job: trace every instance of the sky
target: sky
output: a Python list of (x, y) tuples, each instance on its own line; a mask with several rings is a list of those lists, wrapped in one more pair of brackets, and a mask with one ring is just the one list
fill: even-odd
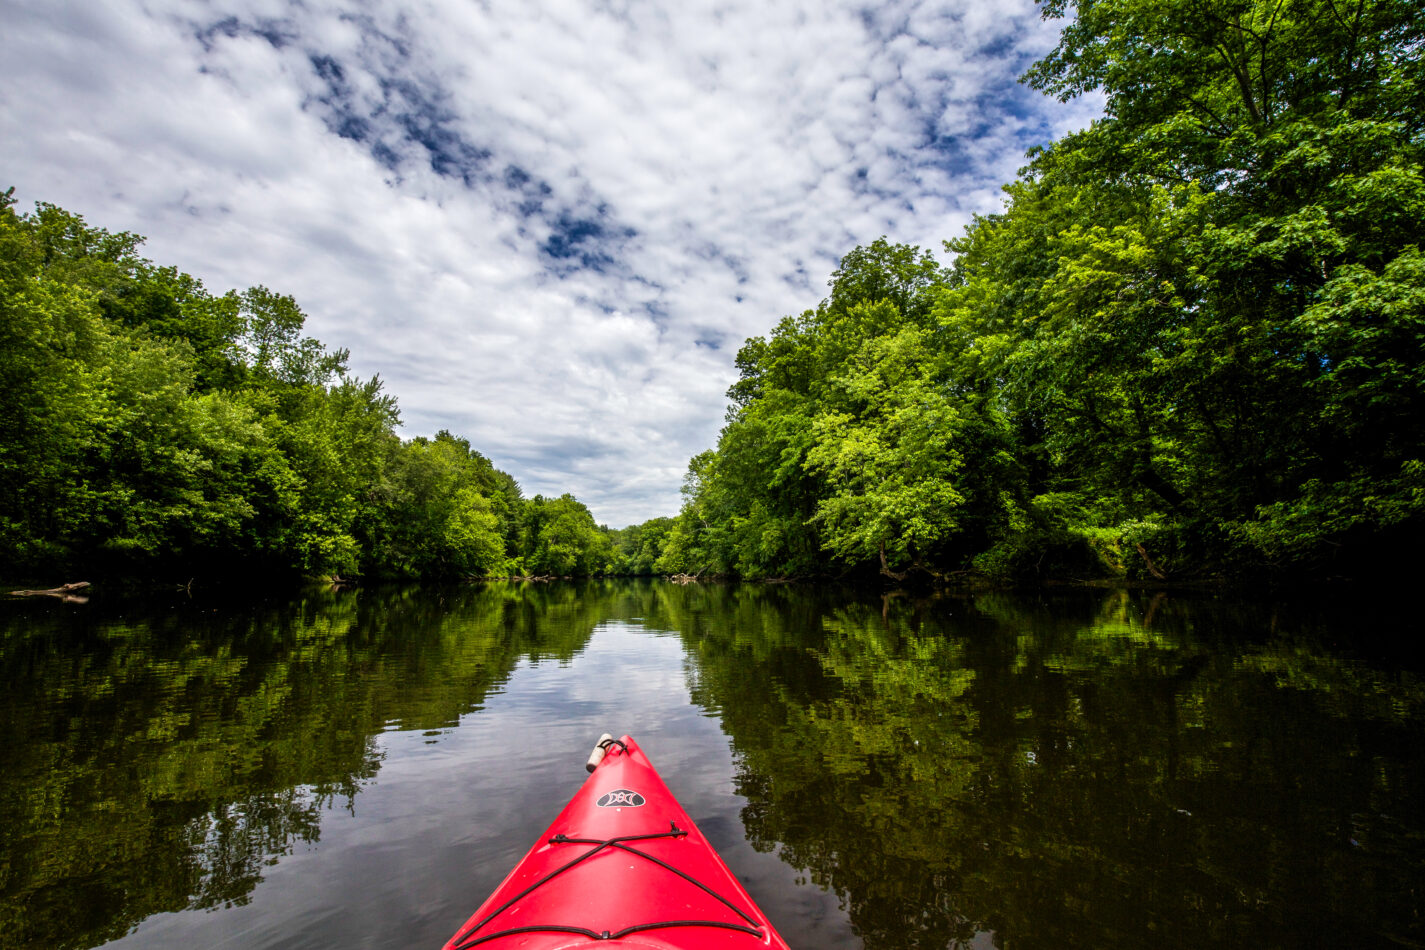
[(400, 404), (404, 437), (453, 430), (518, 480), (526, 496), (571, 492), (612, 528), (676, 512), (688, 458), (716, 444), (741, 342), (818, 303), (840, 256), (881, 236), (943, 253), (942, 241), (959, 235), (974, 214), (995, 212), (1027, 149), (1089, 124), (1102, 107), (1093, 97), (1063, 104), (1016, 83), (1023, 69), (1054, 46), (1058, 30), (1027, 0), (892, 0), (876, 3), (672, 0), (410, 0), (384, 4), (314, 0), (0, 0), (7, 49), (0, 59), (0, 190), (13, 185), (21, 209), (43, 200), (84, 216), (92, 225), (146, 235), (145, 256), (197, 276), (214, 294), (259, 284), (297, 298), (312, 336), (349, 351), (355, 375), (379, 375)]

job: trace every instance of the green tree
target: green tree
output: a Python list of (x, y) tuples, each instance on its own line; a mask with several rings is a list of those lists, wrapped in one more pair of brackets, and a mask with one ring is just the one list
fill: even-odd
[(658, 517), (625, 529), (617, 535), (616, 542), (621, 560), (621, 571), (628, 574), (647, 575), (655, 572), (655, 565), (662, 556), (667, 545), (668, 538), (674, 527), (675, 521), (670, 517)]
[[(17, 214), (9, 191), (0, 198), (0, 408), (11, 423), (0, 437), (0, 567), (19, 573), (78, 569), (121, 573), (270, 571), (307, 573), (452, 574), (504, 572), (518, 552), (525, 517), (518, 484), (463, 441), (445, 432), (404, 445), (396, 435), (398, 408), (379, 378), (357, 379), (347, 371), (348, 354), (302, 334), (306, 318), (295, 299), (260, 286), (214, 298), (193, 277), (139, 257), (140, 237), (91, 227), (79, 216), (41, 203), (32, 214)], [(609, 543), (597, 540), (579, 546), (583, 572), (607, 566)]]
[[(807, 468), (824, 476), (828, 490), (818, 502), (815, 520), (823, 525), (824, 545), (841, 559), (854, 564), (878, 556), (883, 572), (892, 564), (919, 558), (957, 530), (957, 516), (966, 499), (955, 483), (964, 464), (961, 413), (935, 377), (934, 356), (926, 330), (911, 323), (893, 334), (870, 338), (830, 381), (827, 404), (812, 423), (816, 442), (807, 455)], [(897, 321), (888, 300), (861, 306), (869, 321), (892, 325)]]
[(733, 404), (714, 455), (694, 459), (685, 491), (688, 501), (671, 538), (665, 566), (678, 562), (694, 572), (708, 569), (751, 577), (811, 573), (827, 567), (826, 550), (851, 567), (884, 553), (898, 561), (954, 532), (945, 515), (961, 500), (952, 486), (955, 449), (947, 445), (955, 414), (933, 377), (933, 351), (927, 349), (934, 295), (945, 275), (928, 253), (882, 239), (848, 253), (831, 279), (831, 293), (816, 310), (784, 319), (769, 337), (749, 339), (736, 358), (741, 377), (727, 393)]
[(505, 574), (508, 560), (499, 514), (485, 492), (490, 487), (485, 475), (494, 468), (465, 441), (443, 431), (433, 439), (417, 438), (393, 450), (382, 476), (384, 498), (368, 530), (373, 534), (366, 546), (367, 573), (418, 576)]
[(588, 508), (567, 493), (552, 499), (537, 494), (526, 505), (525, 545), (523, 551), (525, 569), (532, 575), (590, 575), (606, 573), (615, 565), (615, 554), (612, 540), (595, 522)]
[[(1131, 405), (1163, 447), (1158, 494), (1177, 522), (1251, 543), (1260, 555), (1304, 566), (1421, 517), (1410, 486), (1425, 437), (1421, 380), (1407, 369), (1425, 361), (1419, 318), (1418, 224), (1425, 209), (1422, 34), (1425, 18), (1418, 4), (1373, 0), (1343, 6), (1326, 0), (1214, 2), (1192, 6), (1113, 0), (1078, 5), (1056, 51), (1029, 71), (1030, 82), (1065, 98), (1097, 86), (1107, 95), (1107, 120), (1053, 145), (1034, 166), (1044, 183), (1091, 195), (1108, 186), (1138, 191), (1137, 212), (1102, 205), (1078, 230), (1092, 241), (1076, 259), (1112, 257), (1109, 280), (1083, 279), (1094, 267), (1075, 266), (1062, 275), (1093, 292), (1068, 301), (1073, 318), (1138, 329), (1137, 347), (1146, 357), (1143, 373), (1122, 378)], [(1142, 235), (1135, 261), (1120, 238), (1126, 226)], [(1063, 4), (1046, 3), (1045, 14), (1065, 13)]]

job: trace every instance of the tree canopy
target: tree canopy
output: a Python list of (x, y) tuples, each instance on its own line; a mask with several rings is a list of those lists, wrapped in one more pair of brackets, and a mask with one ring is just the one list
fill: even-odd
[(293, 298), (260, 286), (213, 296), (193, 277), (141, 258), (139, 236), (91, 227), (79, 216), (48, 204), (18, 214), (10, 192), (0, 195), (0, 412), (9, 423), (0, 439), (0, 568), (20, 577), (70, 569), (134, 574), (182, 571), (185, 577), (238, 571), (381, 576), (448, 576), (523, 573), (598, 573), (616, 566), (611, 538), (573, 497), (525, 500), (515, 480), (450, 432), (404, 440), (397, 436), (398, 406), (379, 378), (359, 379), (348, 372), (348, 354), (303, 334), (306, 316)]
[(1395, 544), (1418, 531), (1425, 512), (1425, 274), (1419, 235), (1425, 203), (1425, 108), (1419, 4), (1383, 0), (1220, 0), (1191, 4), (1138, 0), (1042, 0), (1045, 17), (1068, 17), (1058, 46), (1026, 73), (1025, 82), (1064, 99), (1101, 89), (1107, 101), (1103, 119), (1032, 154), (998, 214), (980, 217), (946, 247), (954, 262), (943, 270), (924, 251), (879, 240), (844, 257), (824, 302), (742, 347), (727, 421), (716, 448), (691, 462), (684, 509), (668, 535), (667, 565), (759, 576), (880, 569), (886, 573), (976, 569), (999, 575), (1204, 574), (1243, 570), (1350, 573), (1385, 565)]

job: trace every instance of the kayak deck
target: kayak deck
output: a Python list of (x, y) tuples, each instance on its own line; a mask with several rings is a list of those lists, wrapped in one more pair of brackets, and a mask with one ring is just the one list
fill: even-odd
[(606, 946), (673, 950), (755, 950), (758, 946), (784, 949), (788, 947), (675, 799), (634, 739), (613, 740), (601, 762), (535, 845), (447, 944), (443, 950), (523, 948), (527, 950), (560, 950), (589, 946), (592, 940)]

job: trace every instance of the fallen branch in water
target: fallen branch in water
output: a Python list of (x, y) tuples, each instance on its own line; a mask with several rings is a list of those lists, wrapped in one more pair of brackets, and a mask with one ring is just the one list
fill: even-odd
[(86, 589), (91, 586), (89, 582), (73, 582), (56, 588), (43, 590), (15, 590), (9, 592), (11, 596), (45, 596), (58, 598), (67, 602), (82, 603), (87, 602), (88, 598), (83, 596), (76, 596), (74, 592)]

